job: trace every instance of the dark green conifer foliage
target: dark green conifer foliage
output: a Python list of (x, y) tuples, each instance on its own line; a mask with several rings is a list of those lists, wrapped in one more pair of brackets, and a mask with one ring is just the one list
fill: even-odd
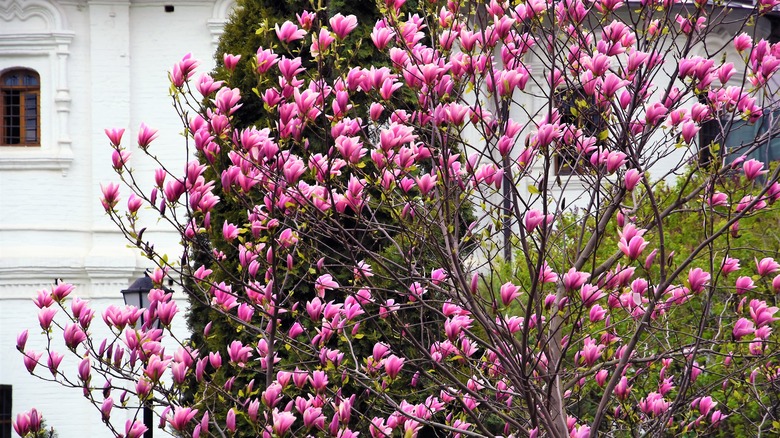
[[(326, 65), (315, 65), (307, 60), (311, 36), (320, 29), (315, 26), (304, 39), (291, 43), (289, 49), (280, 43), (274, 31), (274, 24), (289, 20), (297, 24), (296, 15), (304, 10), (316, 11), (322, 24), (335, 14), (354, 15), (358, 18), (358, 26), (339, 49), (341, 61), (352, 66), (389, 66), (388, 54), (377, 51), (370, 38), (371, 30), (381, 15), (374, 1), (348, 0), (333, 0), (322, 4), (318, 10), (307, 1), (293, 0), (241, 0), (226, 26), (215, 55), (217, 67), (213, 77), (241, 90), (241, 108), (233, 115), (232, 122), (237, 131), (253, 126), (259, 128), (272, 127), (276, 116), (268, 111), (256, 90), (273, 84), (259, 83), (254, 60), (258, 47), (271, 48), (278, 54), (294, 58), (300, 48), (306, 70), (298, 76), (307, 81), (316, 74), (328, 78), (344, 68), (332, 57), (326, 59)], [(202, 265), (210, 266), (217, 275), (215, 281), (233, 285), (233, 292), (241, 293), (240, 280), (224, 277), (225, 272), (237, 272), (238, 254), (234, 246), (226, 243), (222, 236), (222, 222), (227, 221), (240, 227), (247, 221), (247, 200), (225, 196), (211, 213), (212, 228), (209, 233), (200, 236), (199, 245), (189, 256), (192, 269)], [(191, 298), (188, 319), (194, 345), (204, 351), (221, 351), (224, 359), (226, 347), (231, 340), (239, 339), (246, 345), (257, 345), (258, 338), (231, 319), (208, 308), (204, 301), (207, 297)], [(355, 277), (351, 267), (364, 258), (362, 254), (346, 249), (342, 242), (322, 241), (317, 243), (309, 242), (305, 259), (316, 261), (325, 254), (330, 265), (345, 266), (335, 277), (340, 285), (349, 286)], [(307, 127), (302, 137), (307, 142), (288, 142), (285, 146), (306, 158), (316, 153), (325, 153), (335, 144), (330, 132), (330, 122), (321, 116), (316, 125)], [(237, 394), (240, 400), (260, 396), (266, 381), (265, 373), (257, 365), (255, 374), (245, 368), (233, 384), (234, 388), (244, 388), (254, 379), (253, 390)], [(292, 270), (294, 276), (301, 279), (294, 293), (296, 299), (302, 303), (314, 297), (313, 283), (318, 274), (308, 266), (295, 265)], [(218, 394), (205, 398), (206, 407), (219, 421), (223, 421), (233, 402)], [(375, 334), (355, 343), (354, 348), (370, 350), (374, 343), (395, 331), (392, 327), (380, 327), (386, 321), (378, 321)], [(221, 192), (219, 172), (227, 166), (228, 158), (224, 148), (213, 167), (206, 171), (205, 177), (217, 185), (216, 190)], [(372, 251), (389, 251), (382, 235), (366, 233), (360, 236), (361, 245)], [(392, 107), (413, 110), (417, 97), (408, 90), (399, 90), (398, 99), (391, 103)], [(402, 317), (411, 320), (405, 335), (412, 335), (419, 324), (428, 322), (433, 315), (418, 313)], [(364, 123), (368, 120), (368, 108), (371, 102), (367, 97), (356, 94), (351, 96)], [(223, 53), (241, 55), (241, 61), (232, 73), (224, 68)], [(370, 400), (360, 398), (354, 406), (369, 420), (372, 416)], [(211, 377), (222, 384), (231, 377), (228, 367), (224, 367)], [(284, 363), (295, 363), (294, 351), (283, 350), (278, 351)], [(211, 253), (224, 252), (223, 269), (211, 262)], [(430, 393), (416, 391), (407, 400), (425, 399)], [(386, 214), (390, 235), (395, 225), (389, 213), (380, 211), (376, 214)], [(399, 285), (375, 284), (376, 289), (397, 289)], [(208, 338), (202, 335), (208, 321), (213, 321)], [(193, 393), (204, 389), (195, 382), (191, 382)], [(471, 218), (468, 208), (464, 208), (464, 223)], [(345, 394), (353, 394), (349, 384), (345, 383)], [(346, 216), (345, 229), (351, 225)], [(298, 230), (304, 239), (306, 230)], [(290, 322), (282, 324), (285, 330)]]

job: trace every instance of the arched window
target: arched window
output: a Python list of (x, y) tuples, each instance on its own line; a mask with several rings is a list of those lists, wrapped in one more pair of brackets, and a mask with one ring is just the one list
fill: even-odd
[(28, 69), (12, 69), (0, 75), (0, 146), (40, 146), (40, 83), (39, 76), (35, 71)]

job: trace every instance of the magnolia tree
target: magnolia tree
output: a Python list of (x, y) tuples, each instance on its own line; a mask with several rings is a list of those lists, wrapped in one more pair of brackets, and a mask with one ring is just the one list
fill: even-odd
[[(232, 115), (241, 104), (238, 90), (205, 74), (196, 77), (197, 61), (186, 55), (170, 72), (172, 97), (185, 128), (184, 143), (201, 157), (182, 169), (158, 168), (151, 183), (135, 178), (122, 128), (107, 130), (119, 181), (103, 185), (101, 203), (129, 242), (158, 264), (147, 310), (113, 305), (98, 319), (85, 301), (69, 297), (73, 288), (65, 283), (41, 292), (35, 302), (45, 338), (63, 337), (68, 350), (25, 350), (26, 332), (17, 341), (28, 371), (82, 391), (115, 436), (140, 437), (145, 429), (138, 406), (153, 407), (160, 428), (176, 436), (523, 436), (582, 437), (603, 434), (732, 434), (778, 431), (778, 340), (774, 330), (780, 266), (767, 252), (741, 246), (737, 237), (759, 227), (780, 195), (779, 172), (749, 157), (774, 136), (772, 76), (780, 65), (780, 47), (761, 38), (775, 0), (762, 1), (750, 11), (700, 2), (651, 1), (627, 4), (620, 1), (422, 2), (415, 11), (402, 0), (387, 1), (370, 37), (377, 50), (388, 54), (388, 66), (352, 66), (341, 48), (356, 25), (355, 17), (302, 11), (296, 21), (276, 25), (277, 45), (259, 48), (253, 60), (224, 54), (225, 70), (250, 62), (257, 73), (257, 92), (271, 116), (256, 127), (233, 130)], [(179, 306), (161, 286), (165, 277), (175, 278), (192, 300), (226, 316), (203, 332), (236, 333), (235, 338), (213, 349), (178, 338), (169, 330)], [(185, 252), (172, 258), (158, 254), (142, 234), (147, 221), (169, 221), (180, 233)], [(213, 223), (210, 213), (226, 199), (242, 207), (240, 223)], [(756, 126), (757, 137), (727, 150), (724, 139), (734, 126)], [(155, 157), (154, 130), (142, 125), (133, 153)], [(39, 432), (37, 411), (18, 415), (14, 426), (21, 436)], [(697, 226), (682, 243), (673, 233), (677, 221), (694, 216)], [(391, 104), (398, 93), (414, 93), (415, 108), (399, 110)], [(106, 324), (114, 335), (104, 339), (90, 335), (94, 324)], [(66, 353), (79, 357), (77, 370), (58, 367)], [(207, 237), (218, 231), (232, 254), (219, 250)], [(126, 424), (111, 420), (118, 410), (131, 410)], [(161, 347), (167, 337), (181, 344), (175, 351)], [(698, 140), (701, 127), (720, 134)], [(313, 138), (327, 149), (309, 150)], [(661, 180), (681, 176), (672, 188)], [(319, 68), (304, 75), (304, 64)], [(338, 254), (326, 250), (335, 241)]]

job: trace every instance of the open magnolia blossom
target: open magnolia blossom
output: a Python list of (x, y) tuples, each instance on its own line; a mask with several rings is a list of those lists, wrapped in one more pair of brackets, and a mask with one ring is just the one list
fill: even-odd
[[(778, 342), (774, 332), (779, 265), (770, 254), (743, 247), (735, 237), (758, 230), (780, 196), (777, 171), (749, 157), (775, 134), (774, 76), (780, 64), (780, 45), (763, 40), (759, 25), (777, 1), (762, 0), (750, 11), (703, 2), (584, 0), (500, 2), (425, 1), (414, 11), (401, 0), (381, 2), (382, 18), (371, 31), (371, 43), (388, 56), (386, 65), (354, 66), (340, 49), (358, 24), (354, 16), (305, 11), (272, 29), (280, 43), (258, 49), (254, 60), (226, 54), (220, 80), (196, 73), (198, 62), (188, 54), (170, 70), (173, 99), (196, 155), (183, 169), (159, 168), (152, 183), (133, 176), (131, 152), (155, 157), (157, 131), (143, 124), (132, 151), (122, 129), (106, 130), (119, 180), (103, 185), (100, 203), (132, 244), (158, 264), (147, 310), (115, 305), (99, 316), (66, 283), (39, 292), (35, 302), (44, 337), (64, 339), (65, 349), (37, 352), (25, 347), (28, 331), (18, 337), (28, 371), (82, 391), (115, 436), (140, 437), (145, 430), (139, 407), (152, 406), (159, 426), (177, 436), (374, 436), (570, 436), (729, 433), (737, 428), (777, 433)], [(235, 115), (246, 99), (230, 80), (244, 62), (253, 65), (264, 109), (257, 126), (236, 128)], [(193, 305), (214, 321), (187, 341), (169, 329), (182, 308), (161, 285), (166, 276), (174, 277)], [(146, 220), (170, 222), (181, 233), (184, 254), (164, 259), (143, 236)], [(738, 122), (765, 124), (761, 135), (731, 151), (722, 139), (705, 144), (696, 135), (705, 126), (725, 132)], [(13, 426), (21, 436), (37, 433), (41, 416), (33, 411), (19, 416)], [(94, 324), (106, 324), (114, 335), (103, 340), (91, 335)], [(696, 215), (695, 231), (676, 228), (685, 215)], [(64, 354), (79, 357), (77, 370), (60, 367)], [(126, 424), (112, 419), (119, 409), (136, 412)], [(695, 233), (694, 240), (675, 241), (680, 232)], [(179, 348), (164, 348), (161, 340), (173, 337)], [(224, 204), (236, 214), (226, 218)]]

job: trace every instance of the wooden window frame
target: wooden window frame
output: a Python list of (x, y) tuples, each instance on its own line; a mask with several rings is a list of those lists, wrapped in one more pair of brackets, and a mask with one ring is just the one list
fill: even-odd
[[(34, 70), (27, 68), (16, 68), (5, 71), (0, 75), (0, 146), (9, 147), (41, 147), (41, 122), (40, 75)], [(19, 114), (11, 117), (17, 117), (19, 125), (18, 130), (18, 142), (13, 142), (10, 134), (6, 132), (6, 113), (9, 109), (10, 105), (6, 104), (6, 95), (10, 92), (19, 92)], [(27, 133), (26, 101), (28, 96), (35, 96), (35, 139), (31, 141), (27, 139), (26, 133)], [(5, 85), (5, 78), (13, 74), (26, 75), (31, 75), (35, 77), (36, 84), (32, 85), (21, 84), (17, 85)]]

